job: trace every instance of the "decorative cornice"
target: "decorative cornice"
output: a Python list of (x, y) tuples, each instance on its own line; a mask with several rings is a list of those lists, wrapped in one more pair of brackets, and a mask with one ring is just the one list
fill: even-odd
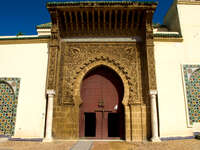
[(51, 22), (47, 22), (49, 23), (41, 24), (36, 26), (37, 29), (42, 29), (51, 28), (52, 27), (52, 23)]
[[(46, 36), (30, 37), (23, 37), (17, 36), (19, 37), (15, 36), (17, 37), (10, 37), (0, 38), (0, 44), (14, 44), (31, 43), (48, 43), (50, 39), (50, 36)], [(183, 39), (181, 35), (173, 34), (161, 34), (156, 33), (152, 34), (154, 35), (154, 41), (176, 42), (182, 42), (183, 40)], [(88, 39), (82, 39), (85, 41)], [(112, 41), (107, 41), (110, 42)], [(121, 41), (124, 42), (126, 41)], [(115, 41), (114, 39), (113, 41)], [(70, 42), (72, 42), (71, 40)], [(129, 42), (128, 40), (127, 42)]]
[(182, 42), (183, 40), (182, 36), (179, 32), (178, 34), (172, 33), (168, 32), (170, 33), (165, 34), (167, 33), (156, 33), (152, 34), (154, 35), (154, 41), (167, 42)]
[(184, 5), (200, 5), (200, 1), (196, 1), (186, 0), (180, 0), (182, 1), (178, 1), (177, 4)]
[(51, 2), (47, 3), (47, 7), (50, 13), (53, 24), (52, 25), (52, 29), (57, 28), (59, 32), (58, 36), (62, 38), (67, 37), (84, 37), (89, 36), (93, 37), (97, 36), (101, 37), (106, 36), (124, 36), (122, 37), (130, 36), (134, 36), (138, 34), (143, 35), (143, 32), (145, 32), (145, 25), (144, 23), (148, 15), (148, 22), (152, 22), (152, 17), (158, 3), (146, 1), (145, 2), (129, 1), (80, 1), (76, 2), (75, 0), (70, 2)]
[[(47, 22), (49, 23), (41, 24), (36, 26), (38, 30), (39, 29), (48, 29), (52, 27), (52, 23), (51, 22)], [(153, 23), (152, 25), (154, 29), (155, 28), (166, 27), (165, 25)]]
[(173, 38), (159, 37), (154, 37), (154, 42), (183, 42), (183, 38)]
[(155, 33), (153, 34), (155, 38), (156, 37), (160, 37), (173, 38), (182, 38), (182, 35), (178, 33), (179, 34), (172, 33), (168, 32), (170, 33)]
[(155, 6), (159, 3), (152, 1), (139, 1), (131, 0), (127, 1), (119, 0), (110, 1), (106, 1), (94, 0), (96, 1), (91, 0), (89, 1), (76, 1), (60, 2), (47, 2), (47, 7), (64, 6), (83, 6), (87, 5), (88, 7), (88, 5), (92, 7), (96, 7), (97, 5), (99, 6), (103, 6), (108, 5), (106, 6), (121, 5), (131, 5), (129, 4), (138, 5), (145, 5), (149, 6), (150, 5), (155, 5)]
[(33, 39), (48, 39), (51, 37), (49, 36), (14, 36), (12, 37), (0, 37), (0, 41), (3, 40), (20, 40)]
[(0, 37), (0, 45), (3, 44), (21, 44), (36, 43), (48, 43), (50, 39), (50, 36), (25, 36), (27, 37), (21, 36), (23, 37), (19, 36), (14, 36), (16, 37)]
[(118, 43), (123, 42), (123, 43), (126, 42), (140, 42), (144, 40), (141, 37), (137, 36), (133, 37), (99, 37), (101, 38), (97, 37), (86, 37), (70, 38), (63, 38), (62, 37), (61, 42), (69, 42), (71, 43), (76, 42), (74, 43), (79, 42), (89, 42), (87, 43), (96, 42), (100, 42), (98, 43), (103, 42), (105, 43), (110, 42), (108, 43), (116, 42), (120, 42)]

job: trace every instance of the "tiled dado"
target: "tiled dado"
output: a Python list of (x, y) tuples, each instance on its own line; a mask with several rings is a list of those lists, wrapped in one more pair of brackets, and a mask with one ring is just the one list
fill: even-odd
[(3, 135), (10, 136), (14, 134), (15, 125), (16, 117), (16, 113), (18, 98), (19, 91), (20, 85), (20, 79), (18, 78), (0, 78), (0, 135)]
[(195, 122), (200, 122), (200, 65), (183, 65), (184, 79), (185, 83), (186, 95), (188, 107), (189, 121), (189, 122), (191, 125)]

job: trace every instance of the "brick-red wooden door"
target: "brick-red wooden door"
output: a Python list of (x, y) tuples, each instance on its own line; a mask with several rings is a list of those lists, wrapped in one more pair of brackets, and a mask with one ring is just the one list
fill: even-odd
[[(110, 137), (112, 127), (110, 127), (114, 122), (111, 120), (116, 120), (116, 123), (121, 125), (120, 126), (117, 130), (124, 130), (123, 127), (124, 122), (123, 121), (123, 110), (122, 106), (121, 101), (123, 97), (123, 85), (120, 78), (117, 76), (115, 72), (106, 67), (98, 67), (87, 74), (87, 75), (82, 82), (81, 91), (81, 97), (83, 102), (80, 108), (80, 137), (87, 137), (100, 139), (115, 138), (119, 138), (123, 136), (120, 131), (113, 131), (115, 132), (119, 132), (119, 134), (114, 137)], [(119, 113), (120, 119), (112, 119), (115, 118), (117, 117), (111, 117), (118, 115)]]

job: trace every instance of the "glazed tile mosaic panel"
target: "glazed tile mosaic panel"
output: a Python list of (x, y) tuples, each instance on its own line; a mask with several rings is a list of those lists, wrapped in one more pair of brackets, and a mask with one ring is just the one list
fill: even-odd
[(183, 65), (184, 79), (185, 83), (186, 95), (188, 108), (189, 122), (191, 126), (195, 121), (196, 123), (200, 122), (200, 65)]
[(20, 79), (18, 78), (0, 78), (0, 135), (3, 135), (10, 136), (14, 135), (15, 124), (16, 118), (16, 113), (18, 98), (19, 91), (20, 85)]

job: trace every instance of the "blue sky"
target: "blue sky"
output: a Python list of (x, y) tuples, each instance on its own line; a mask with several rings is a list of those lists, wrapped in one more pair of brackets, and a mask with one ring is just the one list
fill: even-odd
[[(26, 35), (38, 34), (36, 32), (36, 25), (45, 23), (51, 21), (50, 18), (48, 11), (46, 8), (46, 2), (49, 1), (67, 1), (65, 0), (3, 0), (1, 1), (0, 10), (0, 36), (9, 35), (15, 35), (19, 32), (21, 32)], [(163, 18), (171, 5), (173, 1), (174, 0), (158, 0), (158, 6), (154, 15), (153, 22), (162, 24), (163, 20)]]

